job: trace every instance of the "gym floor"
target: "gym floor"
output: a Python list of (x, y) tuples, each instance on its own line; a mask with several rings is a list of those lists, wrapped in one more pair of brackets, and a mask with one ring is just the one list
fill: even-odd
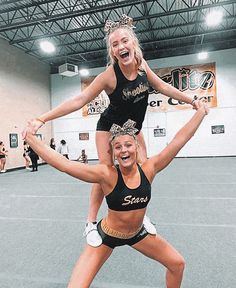
[[(39, 166), (39, 171), (34, 173), (24, 170), (11, 171), (0, 175), (0, 288), (59, 288), (66, 287), (73, 267), (85, 244), (85, 240), (82, 236), (87, 215), (91, 184), (84, 183), (60, 172), (47, 165)], [(169, 241), (184, 257), (186, 261), (186, 266), (182, 288), (236, 288), (236, 158), (232, 157), (220, 158), (177, 158), (163, 171), (156, 177), (152, 187), (152, 199), (148, 208), (147, 214), (155, 224), (159, 234)], [(99, 272), (91, 286), (93, 288), (165, 288), (165, 270), (159, 263), (149, 259), (126, 245), (115, 249), (111, 256)], [(99, 212), (99, 220), (106, 212), (106, 206), (104, 202)]]

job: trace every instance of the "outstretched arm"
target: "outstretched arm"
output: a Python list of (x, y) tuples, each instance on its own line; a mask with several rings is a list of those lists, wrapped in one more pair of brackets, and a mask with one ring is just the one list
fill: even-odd
[(190, 140), (197, 130), (205, 116), (206, 115), (208, 114), (208, 107), (206, 103), (200, 100), (199, 104), (199, 108), (192, 117), (177, 133), (173, 139), (159, 154), (152, 157), (148, 160), (146, 162), (150, 176), (152, 179), (155, 175), (157, 173), (166, 167), (174, 158), (177, 154), (188, 141)]
[(83, 91), (79, 94), (79, 95), (67, 100), (53, 109), (43, 114), (37, 118), (30, 121), (29, 121), (28, 125), (22, 133), (23, 139), (25, 138), (27, 132), (31, 132), (31, 133), (35, 134), (40, 127), (48, 121), (55, 119), (73, 112), (79, 109), (92, 100), (102, 92), (106, 87), (107, 79), (108, 75), (107, 71), (104, 71), (96, 77), (90, 85)]
[(152, 71), (145, 60), (143, 60), (144, 65), (148, 80), (151, 86), (156, 90), (167, 96), (172, 98), (176, 100), (178, 100), (187, 104), (191, 104), (195, 110), (199, 108), (199, 100), (195, 99), (193, 99), (187, 95), (169, 84), (165, 82)]
[(80, 163), (75, 161), (71, 161), (46, 145), (40, 140), (35, 136), (28, 132), (26, 136), (26, 141), (35, 152), (44, 160), (49, 164), (57, 169), (70, 175), (86, 182), (96, 183), (100, 183), (107, 180), (103, 179), (109, 179), (107, 176), (108, 170), (106, 165), (100, 165), (102, 164), (94, 165), (88, 165)]

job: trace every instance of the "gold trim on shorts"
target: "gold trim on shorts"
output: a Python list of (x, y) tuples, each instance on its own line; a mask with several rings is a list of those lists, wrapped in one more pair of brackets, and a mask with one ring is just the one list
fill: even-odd
[(135, 231), (136, 232), (128, 233), (123, 233), (115, 230), (111, 228), (107, 225), (106, 218), (105, 218), (103, 219), (102, 219), (101, 223), (101, 227), (103, 231), (103, 232), (112, 237), (115, 237), (121, 239), (129, 239), (133, 237), (138, 234), (139, 231), (141, 230), (142, 226)]

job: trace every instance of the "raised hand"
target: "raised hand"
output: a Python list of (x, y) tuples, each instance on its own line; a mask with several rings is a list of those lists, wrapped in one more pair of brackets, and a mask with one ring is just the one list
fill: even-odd
[(205, 114), (206, 115), (210, 114), (209, 113), (209, 107), (206, 99), (204, 98), (200, 100), (198, 100), (198, 109), (202, 110)]
[(22, 135), (22, 139), (24, 140), (28, 132), (32, 134), (36, 134), (39, 128), (43, 126), (46, 123), (41, 120), (37, 118), (33, 119), (29, 121), (28, 120), (28, 124), (27, 127), (23, 130)]

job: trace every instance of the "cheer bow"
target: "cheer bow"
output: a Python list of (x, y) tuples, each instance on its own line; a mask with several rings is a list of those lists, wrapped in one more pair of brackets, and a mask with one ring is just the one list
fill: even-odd
[(123, 14), (120, 19), (119, 21), (115, 22), (111, 20), (107, 20), (104, 27), (104, 30), (106, 33), (108, 35), (116, 29), (120, 27), (127, 26), (131, 28), (135, 28), (136, 27), (132, 25), (133, 21), (134, 20), (130, 17), (124, 14)]
[(122, 127), (116, 124), (113, 124), (111, 127), (110, 132), (112, 136), (112, 141), (116, 136), (120, 135), (124, 135), (128, 134), (129, 135), (135, 137), (136, 132), (138, 132), (138, 129), (135, 128), (136, 122), (130, 119), (124, 123)]

